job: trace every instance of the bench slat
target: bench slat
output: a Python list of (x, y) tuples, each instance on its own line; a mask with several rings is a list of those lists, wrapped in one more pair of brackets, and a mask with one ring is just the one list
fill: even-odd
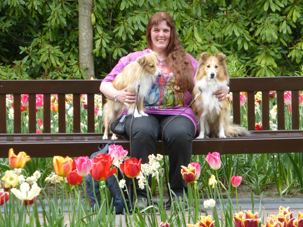
[(30, 133), (36, 133), (36, 95), (34, 94), (29, 94), (29, 113), (28, 128)]
[(7, 112), (6, 103), (6, 95), (4, 94), (0, 94), (0, 133), (6, 133), (7, 128), (6, 125), (6, 110)]
[(65, 110), (65, 95), (63, 94), (58, 94), (58, 106), (59, 104), (58, 110), (59, 108), (58, 114), (58, 118), (59, 122), (58, 120), (59, 132), (61, 133), (65, 133), (66, 131), (66, 120), (65, 113), (66, 115)]
[(80, 133), (80, 122), (81, 124), (80, 119), (81, 113), (80, 98), (80, 94), (73, 94), (73, 132), (76, 133)]
[(262, 94), (262, 129), (264, 130), (268, 130), (270, 129), (269, 124), (269, 92), (267, 91), (263, 91)]
[(254, 92), (250, 92), (252, 91), (248, 92), (247, 93), (247, 102), (248, 108), (247, 112), (248, 124), (248, 130), (254, 130), (255, 128), (255, 107)]
[(240, 104), (240, 92), (234, 92), (233, 95), (233, 121), (235, 124), (239, 124), (240, 126), (241, 122), (240, 117), (241, 117)]
[(46, 133), (50, 133), (51, 131), (51, 127), (50, 123), (51, 119), (50, 114), (51, 98), (50, 94), (44, 94), (44, 98), (43, 111), (43, 132)]
[(21, 98), (20, 94), (16, 94), (18, 95), (14, 95), (14, 133), (21, 133)]
[(299, 129), (299, 92), (297, 91), (292, 91), (292, 129)]
[(282, 130), (285, 129), (285, 123), (284, 106), (284, 91), (279, 90), (278, 92), (277, 90), (277, 116), (278, 114), (277, 118), (278, 130)]
[(87, 97), (87, 124), (88, 122), (87, 128), (87, 132), (94, 132), (95, 128), (94, 125), (94, 95), (92, 94), (88, 94)]

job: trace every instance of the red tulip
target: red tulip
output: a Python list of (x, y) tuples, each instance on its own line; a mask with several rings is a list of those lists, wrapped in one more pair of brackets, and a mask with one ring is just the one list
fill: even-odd
[(113, 159), (109, 154), (98, 154), (93, 160), (92, 168), (91, 168), (90, 172), (93, 178), (98, 181), (102, 181), (107, 179), (108, 177), (112, 175), (118, 171), (117, 168), (114, 168), (110, 169)]
[(196, 169), (194, 167), (189, 164), (188, 167), (182, 166), (181, 167), (181, 173), (183, 178), (186, 183), (191, 183), (195, 181), (196, 171)]
[(245, 213), (241, 212), (235, 214), (234, 219), (235, 223), (235, 227), (257, 227), (259, 223), (262, 220), (256, 215), (258, 214), (253, 214), (249, 211), (245, 211)]
[(141, 159), (140, 157), (139, 161), (134, 157), (132, 158), (130, 158), (126, 159), (124, 163), (120, 164), (120, 167), (123, 172), (126, 176), (130, 178), (134, 178), (138, 176), (141, 170)]
[(270, 91), (269, 94), (269, 98), (274, 98), (275, 96), (275, 91)]
[(262, 122), (258, 122), (260, 123), (255, 123), (255, 130), (262, 130)]
[(9, 193), (7, 192), (3, 192), (1, 189), (0, 194), (0, 206), (1, 206), (8, 201), (9, 197)]
[(76, 169), (72, 171), (71, 172), (67, 177), (67, 180), (69, 184), (74, 185), (79, 185), (82, 181), (83, 177), (81, 176), (77, 173), (77, 169)]
[(220, 169), (221, 165), (220, 153), (216, 152), (211, 153), (213, 154), (209, 153), (208, 154), (206, 158), (206, 160), (209, 164), (212, 169), (216, 170)]
[(242, 178), (241, 176), (234, 176), (231, 178), (231, 182), (233, 187), (237, 187), (241, 184)]

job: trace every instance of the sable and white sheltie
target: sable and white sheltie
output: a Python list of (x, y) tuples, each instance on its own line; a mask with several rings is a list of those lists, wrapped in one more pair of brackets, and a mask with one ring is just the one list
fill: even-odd
[[(157, 77), (161, 77), (161, 73), (158, 68), (158, 64), (157, 55), (154, 51), (138, 58), (136, 61), (130, 63), (124, 68), (122, 72), (117, 75), (113, 82), (113, 86), (118, 90), (126, 88), (128, 92), (137, 92), (138, 85), (140, 85), (139, 93), (137, 95), (137, 106), (139, 107), (134, 110), (135, 104), (126, 104), (107, 99), (107, 103), (103, 109), (103, 124), (105, 128), (104, 131), (103, 139), (108, 139), (108, 135), (110, 123), (118, 117), (124, 110), (128, 110), (128, 114), (134, 113), (135, 118), (143, 116), (148, 116), (144, 111), (144, 96), (148, 95), (152, 86), (155, 82)], [(113, 140), (117, 139), (117, 137), (114, 133), (111, 138)]]
[(225, 59), (226, 55), (222, 53), (216, 54), (212, 56), (208, 52), (204, 52), (200, 55), (198, 68), (195, 77), (195, 86), (193, 92), (193, 99), (201, 90), (202, 94), (198, 96), (196, 102), (193, 103), (192, 108), (195, 113), (196, 113), (200, 128), (199, 136), (197, 138), (217, 137), (222, 138), (239, 136), (248, 135), (249, 133), (247, 130), (238, 125), (232, 124), (230, 122), (230, 107), (227, 99), (220, 101), (218, 99), (213, 93), (229, 83), (229, 78), (227, 70), (227, 65)]

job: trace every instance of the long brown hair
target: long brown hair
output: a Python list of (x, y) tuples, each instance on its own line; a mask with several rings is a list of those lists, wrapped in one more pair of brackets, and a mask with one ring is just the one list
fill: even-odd
[(194, 86), (193, 73), (193, 69), (192, 65), (185, 52), (178, 37), (175, 24), (172, 18), (168, 13), (160, 11), (153, 14), (149, 20), (146, 31), (146, 38), (148, 46), (151, 50), (153, 47), (151, 37), (151, 30), (154, 25), (159, 25), (157, 24), (165, 20), (170, 29), (170, 40), (168, 45), (166, 49), (166, 53), (167, 57), (165, 62), (174, 74), (177, 82), (180, 88), (183, 92), (187, 90), (191, 92)]

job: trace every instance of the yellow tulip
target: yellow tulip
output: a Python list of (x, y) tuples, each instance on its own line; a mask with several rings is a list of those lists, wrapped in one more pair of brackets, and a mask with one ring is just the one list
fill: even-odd
[(18, 153), (18, 155), (15, 155), (14, 152), (13, 148), (10, 148), (8, 154), (9, 163), (12, 168), (23, 168), (28, 161), (30, 160), (30, 156), (29, 156), (23, 151)]
[(65, 177), (70, 174), (70, 173), (72, 169), (73, 161), (74, 160), (69, 157), (64, 158), (61, 156), (54, 156), (53, 159), (53, 165), (56, 175), (63, 177)]
[(15, 187), (17, 186), (19, 182), (18, 175), (14, 173), (11, 171), (6, 171), (4, 176), (3, 176), (1, 180), (3, 180), (5, 182), (4, 187), (7, 188)]

